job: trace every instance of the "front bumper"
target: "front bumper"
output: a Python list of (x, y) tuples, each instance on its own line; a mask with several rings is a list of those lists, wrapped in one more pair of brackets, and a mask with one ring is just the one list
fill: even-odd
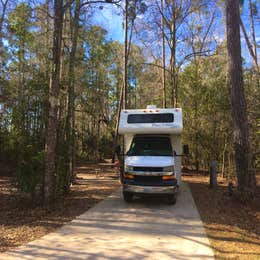
[(135, 193), (144, 194), (173, 194), (177, 193), (178, 189), (178, 186), (144, 186), (130, 185), (124, 184), (123, 187), (123, 191)]

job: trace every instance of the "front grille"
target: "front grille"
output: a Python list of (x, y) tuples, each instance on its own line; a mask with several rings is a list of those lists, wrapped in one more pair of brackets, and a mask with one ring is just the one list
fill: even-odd
[(177, 179), (165, 181), (162, 180), (162, 176), (158, 176), (140, 175), (134, 175), (134, 178), (132, 179), (124, 179), (124, 184), (142, 186), (172, 186), (177, 184)]
[(163, 172), (163, 167), (133, 167), (133, 170), (136, 171), (151, 172)]
[(143, 182), (147, 184), (157, 183), (158, 184), (162, 182), (162, 176), (143, 176), (135, 175), (134, 178), (135, 181), (138, 182)]

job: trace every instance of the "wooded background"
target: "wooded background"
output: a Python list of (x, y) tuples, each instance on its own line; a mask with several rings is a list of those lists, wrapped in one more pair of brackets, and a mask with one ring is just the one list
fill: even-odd
[[(158, 107), (182, 107), (184, 122), (183, 142), (190, 145), (191, 156), (184, 160), (184, 165), (196, 171), (208, 171), (211, 161), (216, 160), (218, 164), (218, 170), (223, 176), (231, 177), (235, 174), (234, 129), (232, 122), (232, 116), (230, 77), (230, 56), (227, 49), (228, 25), (228, 1), (153, 0), (101, 1), (82, 0), (28, 1), (1, 0), (0, 5), (0, 160), (1, 174), (15, 174), (19, 188), (35, 197), (45, 198), (46, 203), (67, 193), (74, 177), (73, 170), (77, 162), (86, 161), (96, 161), (112, 157), (117, 117), (120, 105), (127, 108), (144, 108), (149, 104), (154, 104)], [(250, 151), (241, 151), (249, 155), (248, 169), (255, 172), (260, 162), (260, 93), (258, 55), (259, 45), (259, 1), (240, 1), (240, 13), (237, 20), (241, 28), (243, 72), (242, 77), (246, 103), (239, 104), (248, 121), (249, 129), (248, 136)], [(109, 39), (107, 29), (97, 25), (98, 15), (107, 9), (113, 10), (115, 16), (123, 17), (125, 32), (125, 41), (117, 41)], [(231, 1), (231, 9), (236, 10), (234, 2)], [(118, 28), (124, 26), (118, 23)], [(240, 58), (240, 49), (237, 54)]]

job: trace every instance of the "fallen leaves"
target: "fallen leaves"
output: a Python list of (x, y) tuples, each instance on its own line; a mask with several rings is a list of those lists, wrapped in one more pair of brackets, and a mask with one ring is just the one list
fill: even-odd
[(228, 196), (227, 191), (228, 181), (222, 178), (217, 189), (209, 189), (209, 179), (207, 176), (195, 175), (187, 175), (183, 177), (184, 181), (188, 182), (191, 188), (194, 199), (199, 211), (212, 246), (215, 252), (216, 259), (250, 259), (260, 260), (260, 181), (260, 177), (258, 174), (257, 198), (251, 202), (246, 204), (238, 201), (233, 197)]
[(53, 211), (49, 211), (39, 206), (32, 206), (26, 198), (16, 190), (13, 184), (13, 179), (9, 177), (0, 177), (0, 252), (5, 251), (17, 246), (24, 244), (41, 237), (61, 226), (65, 223), (70, 221), (87, 210), (98, 202), (112, 193), (115, 189), (119, 187), (118, 179), (116, 178), (116, 174), (109, 169), (103, 168), (104, 175), (105, 177), (101, 179), (96, 178), (95, 171), (96, 165), (88, 165), (77, 168), (78, 178), (76, 184), (72, 185), (70, 194), (61, 201), (56, 203)]

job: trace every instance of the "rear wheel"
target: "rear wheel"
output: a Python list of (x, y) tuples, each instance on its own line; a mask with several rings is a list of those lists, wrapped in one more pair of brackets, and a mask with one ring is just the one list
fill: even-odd
[(176, 194), (169, 194), (168, 197), (168, 203), (173, 205), (176, 204), (177, 198)]
[(133, 194), (129, 192), (123, 192), (123, 197), (126, 202), (128, 202), (128, 203), (133, 201)]

